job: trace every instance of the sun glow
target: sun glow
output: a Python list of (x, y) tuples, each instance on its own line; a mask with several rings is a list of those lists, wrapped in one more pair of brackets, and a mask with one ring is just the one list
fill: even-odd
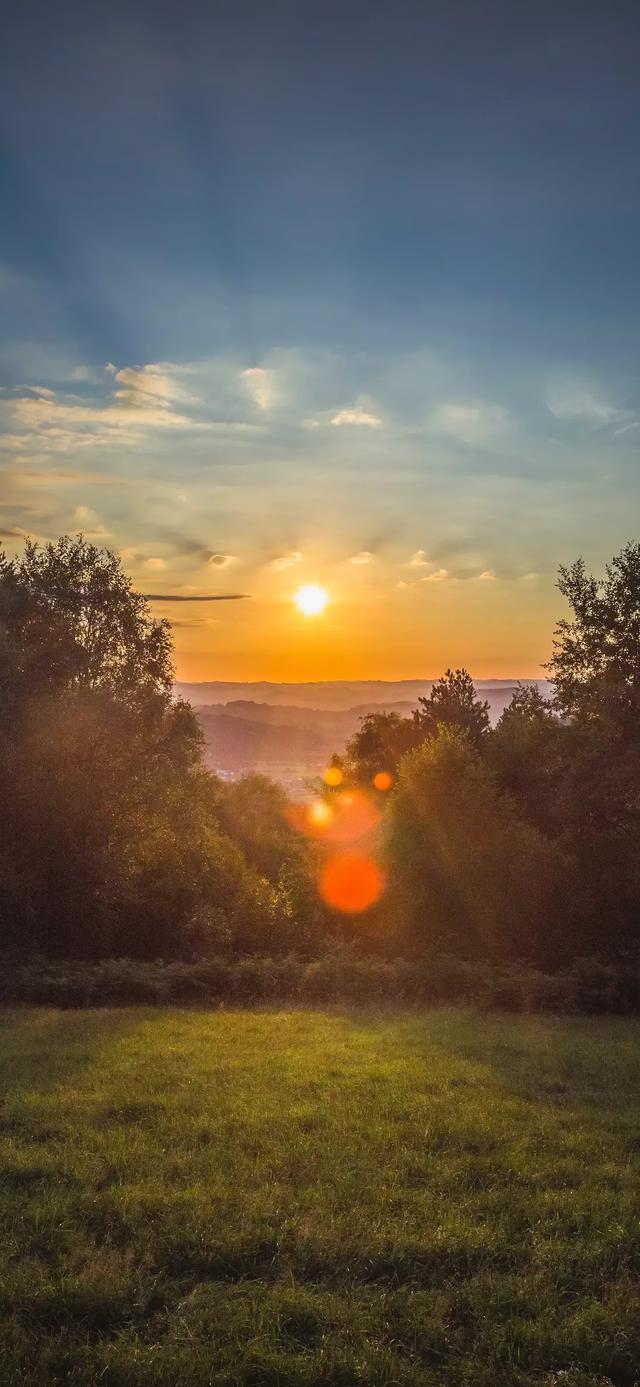
[(304, 616), (313, 616), (321, 614), (328, 603), (328, 595), (325, 589), (316, 584), (309, 584), (300, 588), (295, 594), (293, 599), (299, 610)]

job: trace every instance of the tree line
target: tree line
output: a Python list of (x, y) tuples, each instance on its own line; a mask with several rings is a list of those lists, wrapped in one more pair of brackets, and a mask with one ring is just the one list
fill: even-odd
[[(322, 901), (317, 886), (324, 844), (302, 832), (281, 788), (261, 775), (226, 784), (204, 767), (202, 732), (190, 705), (174, 698), (170, 624), (155, 619), (114, 555), (75, 536), (44, 545), (27, 542), (19, 559), (0, 558), (0, 947), (55, 958), (187, 959), (260, 955), (320, 957), (341, 940), (359, 954), (424, 959), (439, 952), (484, 965), (527, 962), (546, 969), (562, 968), (583, 956), (636, 957), (640, 906), (640, 544), (629, 544), (609, 563), (603, 580), (590, 577), (581, 560), (560, 571), (558, 588), (569, 604), (571, 616), (558, 624), (548, 671), (554, 697), (545, 700), (536, 685), (521, 685), (494, 728), (466, 670), (447, 671), (410, 717), (371, 713), (334, 763), (334, 783), (315, 787), (320, 803), (348, 792), (374, 797), (381, 809), (377, 848), (387, 887), (381, 900), (364, 914), (343, 916)], [(371, 790), (378, 773), (385, 772), (384, 792)]]

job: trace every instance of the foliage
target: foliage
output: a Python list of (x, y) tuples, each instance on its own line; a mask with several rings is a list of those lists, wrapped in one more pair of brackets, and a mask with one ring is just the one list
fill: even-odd
[(518, 817), (514, 804), (498, 792), (491, 771), (462, 731), (443, 728), (402, 761), (390, 815), (390, 906), (405, 924), (407, 947), (416, 950), (444, 948), (467, 958), (498, 960), (520, 959), (557, 964), (575, 952), (585, 907), (575, 866), (557, 845), (544, 840), (535, 828)]
[(561, 566), (558, 587), (572, 607), (573, 621), (561, 620), (557, 627), (553, 655), (548, 667), (555, 687), (557, 704), (565, 715), (582, 717), (596, 715), (616, 720), (632, 732), (637, 731), (640, 695), (640, 544), (629, 543), (606, 565), (605, 578), (600, 581), (587, 574), (582, 558), (569, 567)]
[(74, 539), (67, 536), (42, 546), (27, 540), (21, 560), (10, 561), (0, 553), (0, 695), (3, 711), (17, 717), (35, 698), (76, 689), (108, 691), (122, 703), (138, 706), (150, 695), (169, 694), (173, 676), (169, 622), (152, 619), (145, 598), (134, 590), (117, 556), (86, 541), (81, 535)]
[(487, 760), (501, 788), (512, 797), (520, 814), (544, 833), (555, 836), (559, 830), (557, 811), (561, 786), (565, 775), (568, 746), (567, 725), (559, 718), (550, 701), (544, 699), (536, 685), (519, 684), (486, 744)]
[(489, 704), (477, 697), (472, 678), (465, 668), (454, 671), (447, 669), (444, 676), (435, 682), (428, 698), (420, 698), (418, 708), (414, 714), (414, 721), (420, 740), (434, 735), (439, 727), (457, 728), (465, 733), (473, 746), (478, 748), (489, 729)]
[(143, 597), (132, 589), (117, 558), (80, 538), (42, 547), (27, 544), (23, 560), (0, 564), (0, 616), (2, 636), (0, 787), (12, 812), (3, 817), (0, 834), (0, 925), (6, 943), (36, 945), (52, 956), (99, 956), (124, 950), (140, 957), (168, 954), (178, 957), (224, 947), (255, 947), (272, 927), (271, 949), (290, 942), (277, 890), (246, 861), (241, 843), (231, 841), (220, 824), (218, 782), (201, 768), (202, 739), (198, 721), (187, 703), (171, 700), (171, 648), (167, 624), (153, 620)]
[[(155, 620), (144, 597), (134, 591), (117, 557), (77, 536), (42, 546), (28, 543), (20, 560), (0, 557), (0, 924), (0, 942), (55, 958), (202, 959), (297, 955), (318, 960), (306, 986), (332, 991), (327, 949), (348, 941), (369, 978), (367, 954), (377, 953), (382, 972), (397, 953), (414, 961), (444, 949), (466, 964), (533, 965), (553, 972), (590, 953), (608, 959), (615, 968), (638, 954), (640, 891), (640, 545), (629, 545), (609, 564), (602, 582), (588, 576), (581, 560), (560, 572), (560, 590), (572, 605), (572, 619), (559, 622), (551, 667), (556, 697), (547, 702), (535, 686), (519, 686), (495, 729), (466, 669), (447, 670), (409, 719), (392, 713), (369, 713), (335, 765), (343, 777), (337, 786), (318, 785), (330, 812), (354, 784), (360, 796), (375, 795), (380, 822), (365, 848), (386, 858), (387, 894), (366, 916), (341, 918), (318, 899), (317, 878), (327, 844), (306, 835), (280, 787), (263, 775), (225, 784), (204, 768), (200, 726), (190, 706), (173, 698), (169, 624)], [(378, 771), (391, 772), (391, 788), (372, 790)]]
[(419, 738), (413, 718), (404, 718), (394, 712), (371, 712), (362, 718), (360, 727), (347, 744), (346, 753), (346, 769), (348, 777), (356, 783), (370, 785), (375, 775), (381, 771), (394, 772), (402, 756), (417, 744)]
[(359, 955), (352, 945), (332, 947), (313, 959), (298, 953), (238, 956), (227, 953), (193, 960), (153, 961), (123, 957), (92, 962), (51, 960), (41, 956), (0, 955), (0, 1005), (22, 1004), (70, 1008), (141, 1004), (196, 1003), (207, 1005), (258, 1004), (262, 1002), (332, 1004), (360, 1002), (423, 1007), (459, 1002), (482, 1010), (521, 1013), (541, 1012), (640, 1015), (640, 965), (631, 961), (612, 962), (604, 957), (579, 957), (551, 973), (524, 963), (494, 963), (437, 952), (413, 959)]

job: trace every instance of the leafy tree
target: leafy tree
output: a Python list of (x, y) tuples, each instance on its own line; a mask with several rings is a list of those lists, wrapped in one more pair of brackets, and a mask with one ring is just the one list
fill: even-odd
[(169, 623), (152, 618), (146, 599), (134, 590), (116, 555), (90, 544), (81, 536), (65, 537), (43, 546), (27, 541), (21, 560), (10, 560), (0, 552), (0, 705), (4, 714), (18, 713), (35, 697), (74, 690), (100, 690), (129, 705), (137, 706), (149, 694), (169, 698), (173, 677)]
[(519, 684), (487, 742), (487, 759), (501, 788), (513, 797), (521, 814), (544, 832), (555, 834), (559, 831), (557, 816), (558, 795), (565, 768), (567, 729), (555, 712), (551, 702), (542, 696), (537, 686)]
[(640, 543), (629, 543), (606, 566), (604, 579), (599, 580), (588, 574), (581, 557), (571, 567), (560, 567), (558, 587), (573, 609), (573, 620), (560, 620), (556, 630), (553, 655), (548, 668), (555, 687), (556, 702), (563, 714), (575, 717), (600, 716), (623, 725), (625, 731), (636, 731), (640, 704)]
[(346, 774), (358, 783), (369, 784), (379, 771), (394, 772), (402, 756), (418, 743), (420, 735), (412, 718), (404, 718), (394, 712), (371, 712), (362, 718), (360, 727), (347, 744), (346, 751)]
[(580, 858), (596, 902), (600, 948), (637, 948), (637, 924), (640, 913), (640, 544), (628, 544), (606, 566), (603, 580), (587, 574), (583, 559), (560, 569), (559, 588), (572, 607), (572, 620), (562, 619), (556, 630), (553, 655), (548, 667), (555, 686), (555, 704), (568, 725), (564, 743), (564, 769), (557, 797), (558, 835)]
[(528, 960), (548, 966), (571, 958), (580, 940), (587, 907), (574, 864), (563, 851), (518, 817), (512, 802), (499, 794), (493, 775), (465, 734), (453, 728), (442, 728), (402, 761), (390, 812), (389, 839), (390, 887), (388, 893), (389, 909), (405, 930), (405, 946), (419, 953), (443, 949), (469, 959), (480, 958), (497, 961)]
[(419, 706), (414, 715), (413, 721), (420, 740), (433, 735), (439, 726), (456, 727), (465, 732), (473, 745), (479, 747), (489, 729), (489, 704), (477, 697), (472, 678), (465, 668), (454, 671), (450, 669), (433, 685), (429, 697), (419, 699)]
[(288, 799), (282, 787), (265, 775), (251, 774), (221, 786), (218, 798), (218, 813), (223, 830), (242, 846), (247, 861), (260, 873), (275, 883), (286, 863), (298, 857), (303, 846), (303, 840), (296, 834), (287, 817)]
[(189, 704), (172, 700), (171, 641), (167, 623), (155, 621), (144, 598), (134, 591), (117, 558), (77, 537), (42, 547), (28, 543), (22, 559), (0, 559), (0, 787), (11, 810), (0, 823), (0, 924), (6, 943), (36, 944), (50, 954), (99, 955), (123, 949), (133, 954), (188, 951), (196, 927), (203, 936), (204, 920), (232, 914), (234, 900), (249, 871), (240, 848), (227, 845), (218, 825), (214, 779), (201, 770), (202, 734)]

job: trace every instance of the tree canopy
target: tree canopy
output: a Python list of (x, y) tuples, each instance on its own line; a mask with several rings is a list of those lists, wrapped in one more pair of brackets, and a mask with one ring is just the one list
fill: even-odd
[(394, 711), (369, 713), (334, 765), (340, 775), (316, 786), (331, 824), (343, 797), (371, 809), (361, 817), (387, 878), (387, 891), (366, 919), (339, 920), (317, 890), (324, 857), (340, 840), (305, 835), (280, 786), (257, 774), (227, 785), (204, 765), (202, 729), (191, 707), (173, 696), (171, 633), (129, 581), (117, 557), (79, 536), (44, 545), (27, 543), (21, 558), (0, 557), (0, 934), (3, 945), (41, 951), (51, 957), (100, 957), (123, 953), (140, 958), (321, 951), (346, 938), (351, 948), (422, 954), (445, 948), (463, 959), (528, 960), (551, 968), (583, 953), (630, 954), (640, 947), (640, 545), (626, 545), (599, 580), (588, 575), (582, 560), (560, 571), (559, 587), (573, 609), (558, 625), (550, 667), (555, 696), (545, 700), (536, 685), (519, 685), (494, 729), (467, 669), (448, 670), (409, 718)]

